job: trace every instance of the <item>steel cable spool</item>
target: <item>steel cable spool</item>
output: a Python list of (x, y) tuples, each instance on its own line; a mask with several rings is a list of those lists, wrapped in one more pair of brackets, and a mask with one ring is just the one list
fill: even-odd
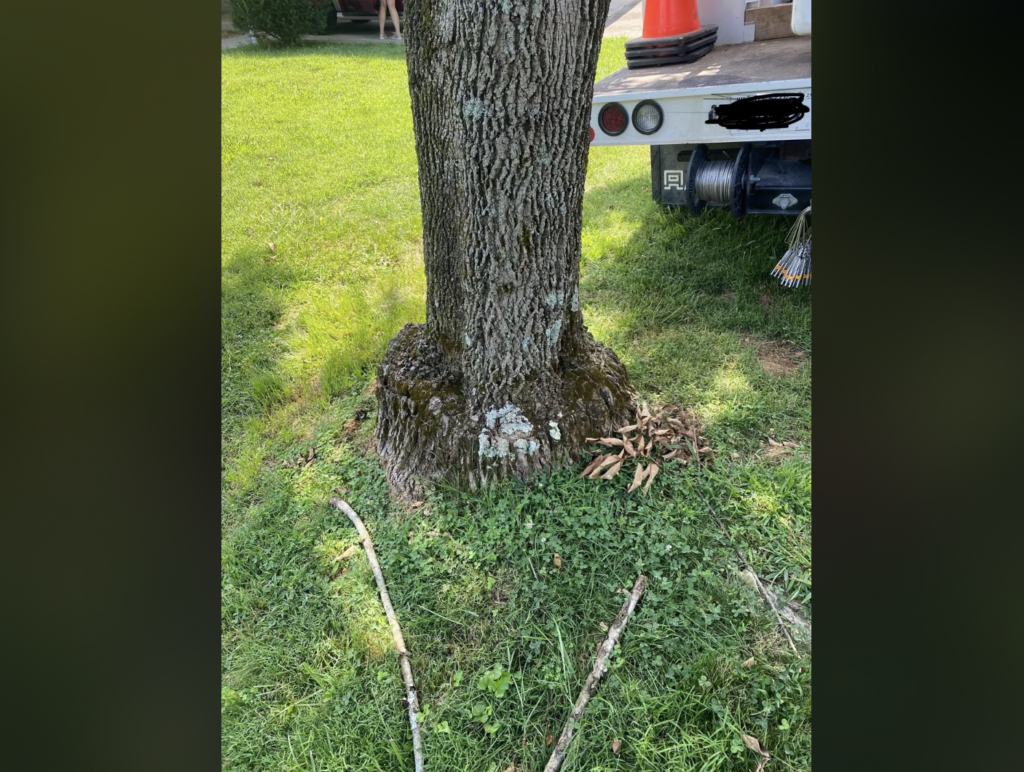
[(724, 161), (711, 161), (707, 162), (697, 170), (695, 177), (696, 194), (699, 199), (711, 202), (726, 204), (732, 203), (732, 182), (734, 166), (734, 162), (729, 160)]
[(735, 160), (720, 160), (712, 161), (708, 159), (709, 152), (707, 145), (702, 144), (697, 146), (691, 154), (687, 174), (686, 192), (687, 204), (691, 213), (696, 216), (702, 213), (708, 202), (728, 206), (737, 220), (745, 214), (745, 202), (744, 187), (749, 159), (749, 146), (745, 145), (741, 148)]

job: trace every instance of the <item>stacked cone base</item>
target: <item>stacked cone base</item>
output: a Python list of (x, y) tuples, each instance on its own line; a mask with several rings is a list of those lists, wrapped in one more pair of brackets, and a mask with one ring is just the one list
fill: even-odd
[(693, 62), (703, 57), (712, 50), (717, 39), (717, 25), (707, 25), (688, 33), (657, 38), (638, 38), (625, 43), (627, 64), (628, 69)]

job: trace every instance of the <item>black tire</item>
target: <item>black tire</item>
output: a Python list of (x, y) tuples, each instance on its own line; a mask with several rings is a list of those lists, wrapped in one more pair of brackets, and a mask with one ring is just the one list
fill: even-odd
[(325, 34), (331, 34), (337, 32), (338, 26), (337, 11), (332, 4), (328, 13), (327, 18)]

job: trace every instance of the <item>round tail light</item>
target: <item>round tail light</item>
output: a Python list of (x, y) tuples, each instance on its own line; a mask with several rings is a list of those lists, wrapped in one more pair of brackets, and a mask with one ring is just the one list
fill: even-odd
[(600, 111), (598, 117), (598, 123), (603, 132), (611, 136), (616, 136), (624, 132), (629, 122), (627, 113), (624, 107), (617, 103), (607, 103)]
[(663, 119), (663, 113), (659, 104), (652, 100), (644, 100), (637, 104), (633, 111), (632, 118), (632, 122), (635, 129), (642, 134), (649, 135), (658, 131), (662, 125)]

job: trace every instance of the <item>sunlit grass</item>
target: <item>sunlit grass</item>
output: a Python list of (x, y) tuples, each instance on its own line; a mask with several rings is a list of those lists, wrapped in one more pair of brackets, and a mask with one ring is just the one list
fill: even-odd
[[(648, 497), (626, 496), (619, 482), (579, 481), (576, 469), (475, 496), (443, 488), (413, 514), (391, 503), (370, 443), (375, 403), (367, 387), (388, 341), (404, 323), (424, 320), (421, 222), (404, 53), (398, 46), (318, 45), (291, 52), (235, 50), (222, 57), (222, 406), (223, 410), (222, 767), (233, 770), (411, 770), (411, 745), (394, 648), (362, 548), (343, 562), (339, 556), (357, 540), (351, 524), (326, 501), (340, 494), (359, 512), (372, 532), (412, 658), (421, 698), (429, 769), (492, 771), (540, 769), (586, 675), (595, 645), (622, 602), (616, 591), (643, 569), (652, 583), (577, 734), (564, 770), (705, 770), (746, 772), (757, 763), (738, 736), (753, 733), (772, 750), (771, 770), (810, 769), (810, 653), (793, 658), (767, 609), (738, 577), (734, 546), (742, 547), (779, 592), (806, 603), (810, 601), (810, 290), (784, 290), (768, 277), (789, 222), (709, 214), (700, 220), (660, 209), (651, 199), (647, 147), (592, 148), (584, 204), (581, 299), (588, 328), (617, 352), (643, 396), (696, 409), (716, 452), (714, 467), (661, 475)], [(769, 374), (758, 359), (757, 341), (787, 340), (807, 354), (792, 369)], [(481, 673), (499, 663), (513, 674), (513, 687), (503, 699), (489, 699), (475, 684)], [(623, 65), (623, 39), (604, 41), (598, 78)], [(489, 736), (470, 711), (487, 701), (500, 728)], [(768, 434), (800, 444), (797, 452), (768, 457)], [(734, 537), (727, 543), (702, 501), (709, 500)], [(316, 460), (305, 467), (282, 465), (312, 447)], [(620, 757), (610, 750), (615, 737), (624, 740)]]

